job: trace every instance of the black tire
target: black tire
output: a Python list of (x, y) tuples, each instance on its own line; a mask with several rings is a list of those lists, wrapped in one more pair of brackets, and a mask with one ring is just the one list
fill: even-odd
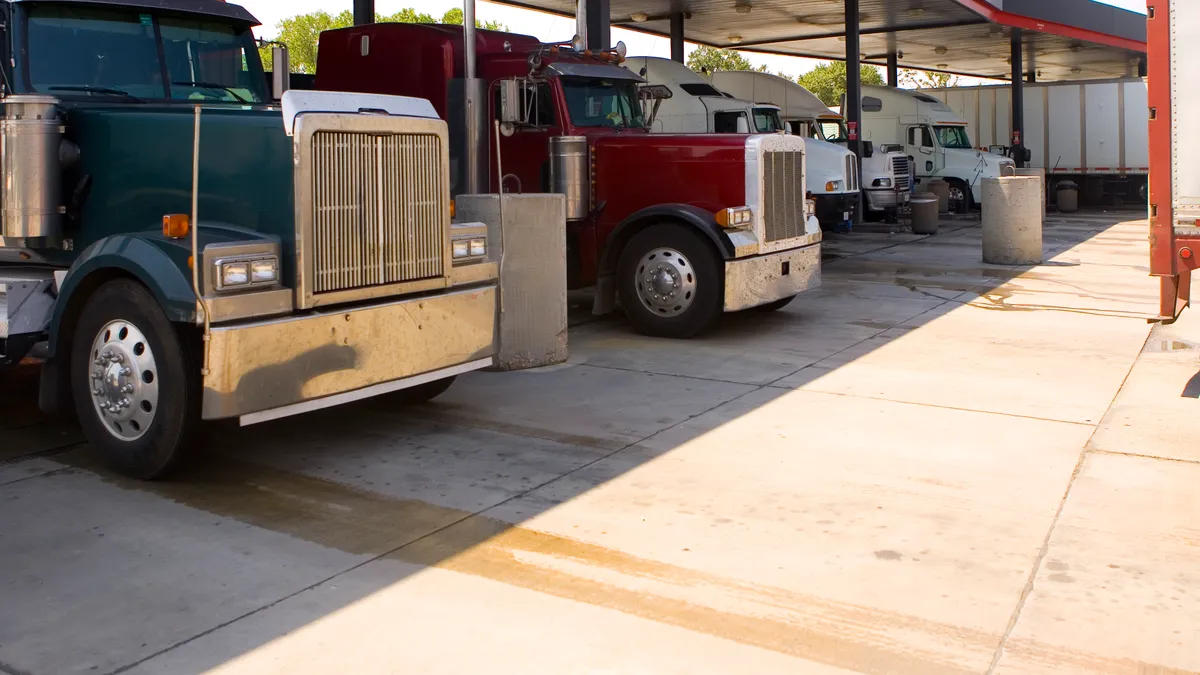
[[(678, 339), (692, 338), (710, 328), (722, 314), (724, 303), (724, 286), (723, 263), (710, 243), (702, 239), (702, 235), (684, 225), (668, 222), (652, 225), (634, 234), (621, 252), (617, 268), (619, 298), (626, 315), (637, 330), (646, 335)], [(676, 250), (686, 261), (685, 268), (694, 274), (695, 294), (686, 298), (686, 307), (678, 314), (666, 315), (661, 311), (653, 311), (639, 296), (639, 266), (644, 256), (663, 248)]]
[(795, 299), (796, 295), (793, 295), (762, 305), (752, 308), (756, 311), (765, 312), (773, 312), (782, 309), (791, 303)]
[[(186, 343), (189, 329), (170, 324), (150, 292), (138, 282), (122, 279), (105, 283), (87, 300), (80, 316), (71, 350), (70, 380), (76, 411), (85, 436), (106, 465), (123, 475), (145, 480), (162, 479), (179, 465), (196, 439), (200, 422), (201, 379), (194, 347)], [(102, 331), (114, 321), (123, 321), (141, 333), (146, 343), (139, 349), (152, 355), (153, 370), (129, 375), (140, 383), (154, 384), (156, 396), (153, 403), (143, 397), (136, 405), (152, 417), (144, 429), (135, 421), (117, 422), (98, 411), (96, 401), (103, 400), (93, 395), (93, 384), (92, 374), (101, 367), (95, 362), (102, 352), (93, 348)], [(115, 428), (136, 428), (139, 437), (132, 439), (120, 438)], [(136, 353), (139, 343), (132, 346)]]
[(389, 398), (389, 402), (401, 405), (413, 405), (427, 402), (446, 392), (455, 380), (457, 376), (451, 376), (394, 392)]
[(964, 196), (962, 200), (951, 199), (950, 204), (953, 211), (958, 214), (969, 214), (973, 212), (974, 207), (973, 196), (969, 185), (964, 181), (960, 179), (948, 179), (951, 189), (957, 188), (961, 190)]

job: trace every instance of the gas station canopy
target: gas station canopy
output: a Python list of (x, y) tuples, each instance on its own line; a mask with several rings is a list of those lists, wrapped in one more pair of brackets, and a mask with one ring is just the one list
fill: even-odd
[[(1146, 16), (1088, 0), (858, 0), (861, 60), (886, 67), (889, 53), (894, 53), (898, 67), (938, 71), (988, 78), (1009, 79), (1011, 75), (1010, 38), (1014, 28), (1023, 29), (1024, 72), (1041, 80), (1069, 80), (1137, 76), (1145, 66)], [(846, 3), (842, 0), (587, 0), (589, 13), (606, 10), (612, 25), (713, 46), (831, 60), (846, 60)], [(506, 3), (573, 17), (577, 8), (574, 0), (500, 0)]]

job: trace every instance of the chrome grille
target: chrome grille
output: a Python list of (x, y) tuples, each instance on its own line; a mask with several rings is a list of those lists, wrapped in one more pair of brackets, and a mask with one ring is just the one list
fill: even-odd
[(847, 184), (846, 191), (854, 191), (859, 189), (859, 173), (857, 169), (857, 157), (852, 154), (845, 157), (845, 172)]
[(893, 179), (893, 186), (900, 191), (907, 191), (910, 186), (910, 175), (909, 162), (907, 157), (895, 157), (892, 159)]
[(447, 207), (441, 167), (440, 137), (426, 134), (403, 134), (381, 135), (363, 133), (319, 131), (312, 136), (313, 237), (313, 293), (321, 293), (437, 277), (443, 274), (445, 243), (444, 219)]
[(803, 171), (803, 153), (799, 151), (768, 151), (763, 154), (764, 198), (764, 210), (765, 240), (771, 242), (805, 235), (805, 189)]

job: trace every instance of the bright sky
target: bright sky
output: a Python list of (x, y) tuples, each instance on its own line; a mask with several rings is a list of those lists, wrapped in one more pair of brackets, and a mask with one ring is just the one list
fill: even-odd
[[(535, 36), (544, 41), (567, 41), (575, 32), (575, 20), (545, 13), (488, 2), (479, 1), (476, 5), (477, 16), (482, 20), (500, 21), (514, 31)], [(276, 32), (275, 26), (281, 19), (323, 9), (333, 14), (352, 7), (352, 0), (233, 0), (247, 8), (263, 24), (258, 33), (262, 37), (273, 37)], [(664, 38), (618, 28), (612, 28), (612, 41), (624, 40), (631, 56), (655, 56), (670, 57), (669, 41)], [(439, 17), (452, 7), (462, 7), (461, 3), (453, 0), (375, 0), (378, 13), (390, 14), (407, 7)], [(766, 55), (746, 52), (745, 56), (755, 65), (766, 64), (772, 72), (780, 72), (794, 76), (806, 72), (820, 62), (796, 57)], [(1145, 13), (1145, 0), (1095, 0), (1103, 3)], [(689, 53), (695, 46), (688, 42), (686, 49)]]

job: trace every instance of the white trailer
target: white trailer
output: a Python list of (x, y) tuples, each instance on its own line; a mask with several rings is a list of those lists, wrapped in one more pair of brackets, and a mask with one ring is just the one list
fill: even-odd
[[(1083, 202), (1098, 205), (1114, 205), (1134, 202), (1145, 203), (1149, 164), (1147, 91), (1144, 81), (1138, 78), (1078, 82), (1030, 83), (1024, 84), (1024, 146), (1031, 152), (1029, 167), (1046, 169), (1049, 195), (1054, 195), (1056, 182), (1071, 180), (1080, 184)], [(969, 135), (981, 149), (1007, 155), (1011, 142), (1011, 91), (1008, 85), (930, 89), (923, 92), (942, 100), (960, 117), (968, 122)]]

